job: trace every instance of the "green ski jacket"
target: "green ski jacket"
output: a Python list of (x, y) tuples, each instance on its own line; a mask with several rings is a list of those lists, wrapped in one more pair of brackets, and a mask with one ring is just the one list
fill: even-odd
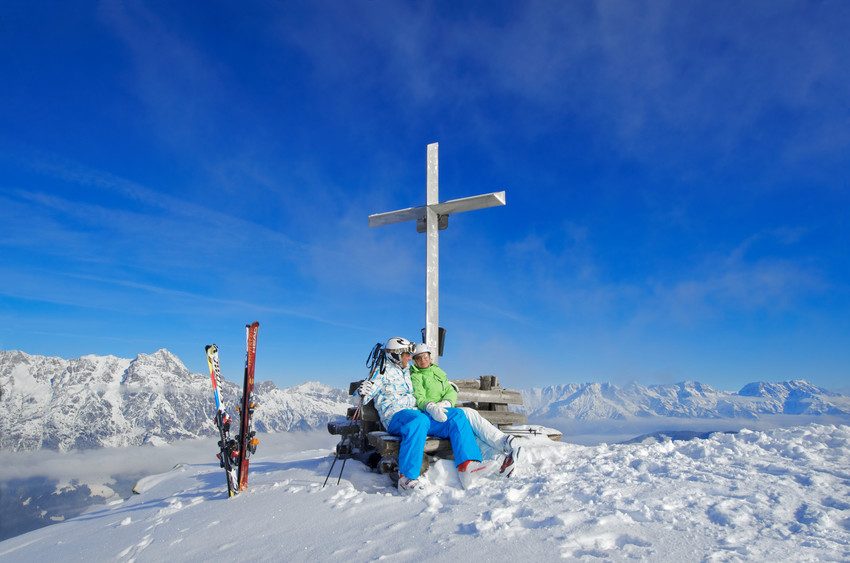
[(436, 365), (433, 364), (427, 368), (421, 370), (412, 364), (410, 368), (410, 374), (413, 385), (413, 391), (417, 407), (421, 410), (425, 410), (426, 405), (430, 402), (439, 402), (445, 400), (449, 401), (453, 407), (457, 401), (457, 393), (448, 380), (446, 373)]

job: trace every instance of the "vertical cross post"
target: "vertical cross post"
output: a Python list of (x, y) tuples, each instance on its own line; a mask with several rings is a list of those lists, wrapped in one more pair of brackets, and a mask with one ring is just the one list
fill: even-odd
[(431, 206), (439, 204), (439, 166), (438, 143), (432, 143), (427, 146), (426, 198), (426, 309), (425, 342), (433, 352), (435, 360), (438, 353), (439, 301), (439, 220), (437, 212)]

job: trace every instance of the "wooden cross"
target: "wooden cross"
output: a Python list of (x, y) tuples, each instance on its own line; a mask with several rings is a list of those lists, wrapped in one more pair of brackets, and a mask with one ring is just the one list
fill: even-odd
[(439, 231), (447, 228), (449, 214), (505, 205), (507, 196), (504, 191), (439, 202), (438, 173), (438, 143), (427, 144), (426, 205), (369, 215), (369, 227), (376, 227), (401, 222), (416, 220), (417, 232), (426, 232), (426, 306), (425, 343), (434, 351), (432, 355), (437, 356), (437, 345), (439, 321), (439, 296), (438, 292), (439, 280)]

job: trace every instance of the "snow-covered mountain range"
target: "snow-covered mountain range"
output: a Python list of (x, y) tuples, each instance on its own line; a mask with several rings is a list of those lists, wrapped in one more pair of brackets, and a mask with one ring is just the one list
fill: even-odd
[[(167, 350), (161, 349), (149, 355), (141, 354), (134, 359), (91, 355), (69, 360), (28, 354), (18, 351), (0, 351), (0, 413), (0, 450), (33, 450), (44, 448), (62, 451), (107, 446), (120, 446), (167, 442), (178, 439), (214, 436), (216, 432), (212, 419), (212, 394), (209, 376), (190, 372), (178, 358)], [(349, 403), (343, 391), (313, 381), (292, 388), (280, 389), (270, 382), (258, 383), (255, 393), (259, 406), (254, 417), (256, 429), (262, 433), (317, 427), (345, 413)], [(224, 380), (221, 395), (234, 402), (241, 393), (241, 385)]]
[[(44, 448), (61, 451), (99, 447), (165, 443), (179, 439), (215, 436), (209, 375), (192, 373), (170, 351), (162, 349), (150, 354), (140, 354), (134, 359), (90, 355), (72, 359), (31, 355), (18, 351), (0, 351), (0, 444), (0, 450), (24, 451)], [(608, 383), (565, 384), (523, 391), (525, 413), (535, 422), (559, 419), (584, 420), (608, 420), (649, 419), (653, 417), (758, 419), (761, 415), (784, 414), (807, 415), (850, 415), (850, 398), (799, 380), (778, 383), (752, 382), (733, 394), (696, 382), (645, 386), (635, 383), (621, 387)], [(320, 427), (345, 413), (350, 401), (344, 391), (313, 381), (282, 390), (270, 382), (257, 383), (256, 396), (260, 406), (255, 413), (255, 428), (263, 433)], [(222, 387), (222, 396), (233, 402), (241, 393), (241, 385), (225, 380)]]
[(592, 383), (557, 385), (523, 391), (524, 411), (531, 419), (541, 420), (559, 418), (585, 420), (622, 419), (659, 416), (689, 418), (757, 418), (761, 415), (782, 414), (805, 415), (850, 415), (850, 397), (831, 392), (802, 380), (775, 383), (757, 382), (748, 384), (736, 393), (717, 390), (707, 385), (690, 381), (675, 384), (646, 386), (634, 383), (621, 387), (608, 383)]

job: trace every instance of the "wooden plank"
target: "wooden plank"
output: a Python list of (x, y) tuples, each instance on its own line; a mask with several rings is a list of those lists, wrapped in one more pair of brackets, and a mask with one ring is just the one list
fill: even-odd
[[(508, 411), (483, 411), (478, 411), (484, 418), (497, 425), (502, 424), (527, 424), (527, 418), (525, 415)], [(361, 415), (363, 421), (370, 422), (380, 422), (378, 414), (374, 407), (370, 403), (364, 406)]]
[(523, 401), (521, 393), (517, 391), (513, 391), (502, 389), (494, 389), (486, 391), (478, 390), (461, 389), (458, 394), (458, 402), (475, 402), (522, 405)]
[(506, 411), (479, 411), (479, 414), (490, 422), (495, 425), (520, 424), (527, 424), (527, 416), (523, 414)]
[[(389, 434), (385, 432), (370, 432), (367, 437), (371, 445), (384, 457), (397, 457), (399, 452), (400, 438)], [(451, 442), (447, 439), (441, 439), (430, 437), (425, 442), (424, 453), (443, 457), (447, 457), (451, 452)], [(562, 437), (562, 433), (555, 431), (543, 434), (553, 441), (561, 441)], [(528, 435), (528, 433), (521, 431), (513, 432), (507, 428), (505, 433), (520, 435)]]
[[(367, 435), (367, 439), (373, 447), (378, 447), (379, 440), (385, 438), (390, 439), (394, 438), (386, 432), (369, 432)], [(394, 437), (396, 441), (400, 441), (398, 437)]]
[[(391, 457), (397, 457), (399, 452), (400, 439), (396, 436), (390, 435), (384, 432), (370, 432), (367, 436), (369, 442), (382, 456)], [(432, 437), (428, 437), (423, 451), (428, 454), (432, 454), (445, 451), (451, 451), (451, 442), (447, 439), (440, 439)]]
[(467, 380), (450, 380), (457, 386), (459, 390), (470, 389), (476, 390), (480, 389), (480, 379), (471, 379)]

